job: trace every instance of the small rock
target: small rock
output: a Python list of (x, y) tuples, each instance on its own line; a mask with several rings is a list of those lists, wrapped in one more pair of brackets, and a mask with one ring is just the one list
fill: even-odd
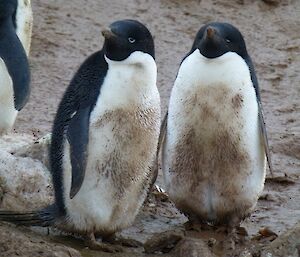
[(261, 0), (267, 4), (271, 5), (275, 5), (276, 6), (280, 4), (281, 0)]
[(15, 151), (15, 155), (17, 156), (24, 157), (29, 157), (40, 161), (46, 166), (48, 170), (50, 170), (49, 157), (49, 149), (51, 142), (51, 132), (43, 137), (32, 143), (28, 145), (21, 147)]
[(174, 250), (174, 256), (179, 257), (216, 257), (208, 247), (206, 243), (200, 239), (192, 238), (184, 238), (184, 239), (180, 241)]
[(293, 229), (288, 230), (288, 231), (281, 235), (267, 246), (261, 253), (261, 257), (281, 257), (285, 256), (292, 257), (299, 257), (300, 235), (300, 223), (299, 223), (295, 225)]
[(167, 231), (165, 232), (156, 234), (149, 239), (148, 239), (144, 245), (144, 248), (146, 253), (150, 253), (161, 252), (166, 253), (172, 250), (179, 241), (184, 237), (184, 233), (181, 231)]
[(18, 134), (13, 133), (5, 135), (1, 137), (0, 138), (0, 142), (1, 150), (11, 153), (13, 153), (17, 150), (27, 146), (33, 143), (34, 139), (35, 138), (30, 135), (24, 134)]
[(284, 185), (292, 185), (296, 183), (295, 180), (294, 180), (286, 175), (282, 176), (272, 177), (267, 177), (265, 182), (268, 183), (276, 183)]
[(208, 241), (208, 245), (209, 247), (213, 247), (217, 242), (218, 241), (214, 238), (210, 238)]
[(164, 189), (160, 187), (157, 185), (156, 184), (151, 193), (151, 194), (155, 196), (156, 200), (163, 202), (165, 202), (169, 200), (169, 198)]
[(81, 257), (81, 254), (76, 250), (72, 248), (55, 243), (49, 241), (46, 237), (40, 236), (32, 232), (28, 229), (24, 228), (17, 228), (13, 225), (0, 223), (0, 255), (4, 257), (4, 256), (15, 257), (53, 257)]
[(21, 157), (11, 154), (12, 151), (17, 152), (19, 149), (29, 145), (29, 139), (33, 139), (29, 136), (25, 137), (24, 135), (21, 137), (16, 137), (18, 140), (12, 138), (11, 136), (7, 136), (0, 139), (0, 209), (19, 211), (25, 211), (37, 209), (50, 203), (53, 198), (53, 194), (50, 176), (50, 174), (46, 167), (39, 161), (28, 157)]
[(242, 251), (239, 256), (240, 257), (253, 257), (253, 255), (251, 254), (252, 253), (247, 250), (243, 251)]
[(273, 195), (268, 193), (266, 193), (262, 194), (259, 198), (259, 200), (272, 201), (276, 201), (276, 199)]
[(263, 227), (265, 228), (261, 228), (259, 231), (259, 234), (263, 236), (263, 237), (267, 237), (274, 236), (278, 237), (278, 235), (267, 227)]

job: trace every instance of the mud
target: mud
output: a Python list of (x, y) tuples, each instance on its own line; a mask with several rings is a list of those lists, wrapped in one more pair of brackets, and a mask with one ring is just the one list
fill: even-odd
[(72, 248), (53, 242), (49, 242), (49, 240), (45, 235), (44, 237), (33, 232), (26, 228), (21, 228), (17, 229), (14, 225), (0, 225), (0, 238), (1, 236), (0, 245), (0, 256), (15, 257), (19, 256), (42, 257), (80, 257), (81, 255), (79, 252)]
[[(34, 23), (30, 62), (32, 71), (32, 94), (29, 102), (19, 115), (15, 127), (17, 133), (25, 132), (37, 137), (45, 135), (50, 131), (55, 112), (60, 99), (75, 71), (87, 56), (100, 49), (103, 42), (100, 31), (115, 20), (123, 18), (133, 18), (144, 22), (155, 36), (156, 50), (156, 59), (158, 66), (158, 85), (162, 99), (163, 112), (165, 112), (172, 85), (182, 58), (189, 51), (195, 34), (202, 24), (211, 21), (225, 21), (236, 25), (244, 35), (251, 56), (257, 71), (274, 166), (275, 178), (267, 178), (264, 192), (253, 214), (242, 225), (247, 229), (250, 238), (256, 235), (261, 228), (266, 227), (280, 235), (293, 228), (300, 219), (300, 191), (299, 187), (300, 151), (300, 40), (300, 0), (264, 0), (209, 0), (205, 1), (195, 0), (159, 0), (155, 1), (137, 0), (118, 1), (114, 0), (75, 0), (71, 1), (55, 0), (33, 0)], [(155, 233), (176, 229), (182, 229), (186, 218), (175, 209), (172, 203), (152, 196), (132, 227), (122, 232), (122, 235), (144, 242)], [(262, 248), (274, 246), (267, 237), (248, 241), (242, 245), (227, 251), (228, 256), (259, 256)], [(142, 249), (126, 249), (126, 254), (112, 255), (85, 250), (80, 240), (58, 235), (54, 239), (64, 244), (79, 249), (83, 256), (157, 256), (144, 254)], [(199, 249), (205, 245), (222, 240), (218, 234), (203, 234), (195, 232), (186, 236), (190, 238), (196, 238), (202, 242), (193, 244), (193, 239), (182, 245), (191, 249), (195, 246)], [(28, 246), (30, 240), (22, 239), (15, 245), (13, 241), (4, 241), (7, 230), (17, 234), (22, 230), (0, 225), (0, 241), (10, 248)], [(296, 256), (296, 249), (300, 244), (287, 244), (282, 247), (280, 253), (274, 253), (273, 256)], [(182, 250), (175, 249), (176, 251), (163, 256), (181, 256)], [(219, 256), (224, 256), (226, 251), (214, 251)], [(18, 252), (22, 256), (31, 256), (24, 251)], [(46, 232), (34, 231), (35, 237)], [(34, 241), (31, 245), (44, 245), (38, 241)], [(163, 186), (161, 174), (157, 183)], [(190, 256), (196, 256), (190, 249)], [(14, 256), (9, 253), (0, 256)], [(25, 238), (31, 236), (25, 232)], [(34, 252), (36, 248), (32, 248), (30, 252)]]

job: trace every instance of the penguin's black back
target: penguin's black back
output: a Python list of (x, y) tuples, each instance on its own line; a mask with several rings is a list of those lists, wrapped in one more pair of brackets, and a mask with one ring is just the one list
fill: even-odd
[(50, 150), (50, 161), (52, 177), (55, 193), (56, 204), (61, 215), (65, 215), (66, 211), (64, 202), (63, 173), (63, 161), (64, 149), (67, 131), (75, 112), (78, 113), (82, 110), (89, 108), (88, 111), (88, 117), (89, 116), (97, 101), (100, 91), (101, 85), (102, 85), (108, 69), (108, 65), (105, 60), (103, 52), (102, 50), (91, 55), (81, 66), (73, 78), (62, 99), (59, 105), (52, 129), (52, 138)]

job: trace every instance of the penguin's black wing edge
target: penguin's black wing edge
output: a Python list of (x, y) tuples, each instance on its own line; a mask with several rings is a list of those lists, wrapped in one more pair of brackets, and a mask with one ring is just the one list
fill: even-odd
[(161, 124), (159, 138), (157, 150), (157, 156), (158, 156), (165, 138), (167, 127), (168, 112), (167, 111), (163, 119)]
[(158, 174), (158, 167), (159, 155), (161, 151), (162, 146), (164, 142), (166, 133), (167, 125), (168, 112), (167, 111), (162, 121), (160, 128), (160, 132), (158, 142), (156, 155), (155, 159), (154, 164), (152, 167), (153, 171), (153, 175), (152, 179), (151, 186), (153, 186), (157, 178)]
[(10, 31), (8, 30), (4, 37), (0, 38), (0, 55), (3, 60), (4, 61), (13, 84), (14, 98), (14, 102), (15, 108), (18, 112), (23, 108), (28, 101), (30, 93), (30, 71), (28, 59), (25, 51), (21, 42), (17, 36), (14, 31)]
[(271, 155), (268, 140), (267, 133), (264, 119), (262, 106), (260, 101), (258, 101), (258, 105), (259, 117), (261, 131), (263, 139), (264, 146), (266, 155), (269, 168), (271, 174), (273, 177), (273, 171)]
[(249, 55), (246, 59), (246, 63), (247, 63), (250, 70), (251, 79), (254, 87), (255, 89), (258, 106), (258, 113), (260, 126), (261, 134), (262, 135), (265, 152), (269, 168), (271, 174), (273, 177), (273, 171), (271, 155), (269, 146), (267, 133), (266, 128), (261, 100), (258, 82), (255, 71), (254, 66), (250, 57)]
[(28, 102), (30, 94), (30, 76), (29, 65), (26, 55), (24, 58), (20, 59), (11, 60), (12, 64), (10, 69), (10, 73), (13, 73), (13, 81), (14, 95), (14, 99), (15, 109), (19, 111), (22, 110), (26, 103)]

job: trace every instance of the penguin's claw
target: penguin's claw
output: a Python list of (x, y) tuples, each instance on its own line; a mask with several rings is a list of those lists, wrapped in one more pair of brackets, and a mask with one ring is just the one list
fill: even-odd
[(184, 227), (186, 231), (193, 231), (200, 232), (205, 231), (212, 230), (212, 226), (204, 222), (202, 222), (198, 220), (196, 221), (189, 219), (185, 224), (184, 222)]
[(90, 234), (86, 236), (85, 244), (89, 249), (94, 250), (106, 252), (110, 253), (114, 253), (123, 252), (123, 248), (120, 246), (115, 245), (111, 245), (101, 242), (97, 241), (93, 233)]
[(95, 241), (91, 241), (87, 242), (86, 240), (86, 246), (91, 250), (104, 251), (102, 252), (114, 253), (123, 252), (123, 251), (122, 247), (114, 245), (110, 245), (100, 242)]
[(128, 247), (136, 248), (143, 247), (143, 243), (142, 243), (139, 241), (133, 239), (120, 237), (112, 236), (113, 237), (105, 238), (102, 240), (105, 242), (111, 244), (123, 246)]

